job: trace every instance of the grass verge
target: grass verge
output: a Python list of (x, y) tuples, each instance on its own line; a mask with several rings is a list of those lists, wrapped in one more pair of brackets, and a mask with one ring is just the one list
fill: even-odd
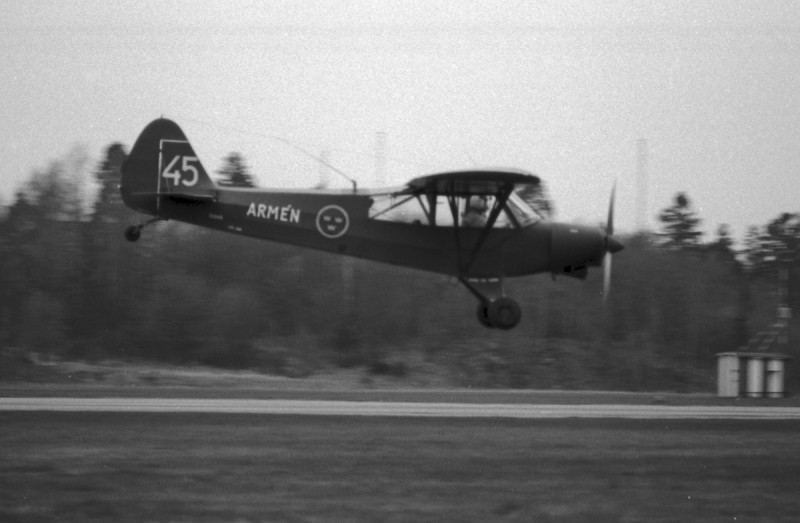
[(0, 520), (7, 521), (515, 521), (794, 521), (800, 510), (800, 440), (796, 439), (800, 421), (537, 420), (362, 418), (204, 414), (83, 413), (0, 413), (2, 454), (0, 458)]

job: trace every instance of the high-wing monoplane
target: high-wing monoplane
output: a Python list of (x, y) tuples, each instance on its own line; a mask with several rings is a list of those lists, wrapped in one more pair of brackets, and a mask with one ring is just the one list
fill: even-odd
[(519, 192), (539, 186), (540, 178), (522, 170), (503, 169), (454, 171), (415, 177), (402, 187), (391, 190), (317, 190), (290, 191), (218, 186), (211, 180), (182, 130), (172, 121), (164, 118), (152, 121), (139, 135), (122, 170), (121, 195), (126, 205), (153, 218), (127, 228), (124, 236), (131, 241), (138, 240), (145, 226), (160, 220), (175, 220), (245, 236), (264, 239), (454, 276), (478, 299), (477, 316), (483, 326), (507, 330), (517, 326), (522, 314), (517, 302), (505, 294), (504, 280), (508, 278), (546, 272), (584, 279), (590, 266), (606, 266), (605, 290), (607, 294), (611, 254), (624, 248), (613, 236), (613, 192), (606, 229), (547, 221), (522, 199)]

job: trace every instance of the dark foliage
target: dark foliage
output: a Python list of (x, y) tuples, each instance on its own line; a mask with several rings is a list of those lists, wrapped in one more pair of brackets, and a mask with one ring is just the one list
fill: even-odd
[(703, 232), (699, 228), (701, 221), (697, 216), (686, 193), (680, 192), (675, 196), (673, 205), (665, 209), (660, 213), (659, 218), (663, 225), (664, 230), (660, 235), (663, 239), (663, 246), (670, 248), (688, 248), (698, 245)]

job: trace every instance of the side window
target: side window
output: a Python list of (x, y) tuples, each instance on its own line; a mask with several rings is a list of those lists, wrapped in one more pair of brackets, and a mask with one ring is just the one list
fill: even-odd
[(373, 203), (370, 209), (369, 215), (371, 219), (396, 222), (401, 223), (410, 223), (429, 224), (428, 215), (420, 199), (415, 196), (409, 196), (379, 195), (373, 197)]
[[(465, 198), (460, 198), (461, 202), (461, 206), (464, 210), (462, 214), (462, 222), (465, 227), (483, 227), (487, 225), (491, 213), (497, 204), (495, 196), (479, 195), (473, 195)], [(493, 228), (505, 228), (512, 227), (513, 223), (508, 214), (508, 208), (504, 207), (499, 211), (493, 224)]]
[(515, 192), (510, 195), (506, 205), (510, 213), (511, 212), (518, 223), (523, 226), (539, 221), (542, 219), (532, 207), (520, 197), (518, 193)]
[[(492, 211), (497, 204), (495, 196), (481, 195), (460, 196), (451, 201), (447, 196), (437, 195), (435, 202), (435, 218), (432, 217), (427, 198), (413, 195), (396, 195), (386, 194), (373, 196), (369, 215), (370, 219), (400, 223), (429, 225), (433, 219), (437, 227), (454, 227), (453, 209), (450, 204), (454, 204), (459, 226), (477, 228), (486, 227)], [(493, 224), (493, 228), (509, 228), (527, 224), (537, 221), (537, 215), (513, 193), (499, 212)]]
[[(452, 213), (450, 208), (450, 204), (447, 197), (439, 194), (436, 199), (436, 225), (442, 227), (452, 227), (454, 224)], [(463, 199), (458, 198), (457, 201), (458, 212), (460, 217), (463, 212)]]

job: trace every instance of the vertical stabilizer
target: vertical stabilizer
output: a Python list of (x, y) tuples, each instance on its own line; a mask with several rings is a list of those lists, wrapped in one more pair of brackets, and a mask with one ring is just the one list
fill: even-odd
[(216, 187), (208, 175), (183, 132), (175, 122), (167, 119), (158, 119), (150, 123), (142, 132), (136, 141), (127, 160), (122, 168), (122, 177), (120, 191), (125, 204), (138, 211), (150, 214), (157, 214), (159, 198), (168, 195), (186, 198), (206, 199), (211, 197)]

